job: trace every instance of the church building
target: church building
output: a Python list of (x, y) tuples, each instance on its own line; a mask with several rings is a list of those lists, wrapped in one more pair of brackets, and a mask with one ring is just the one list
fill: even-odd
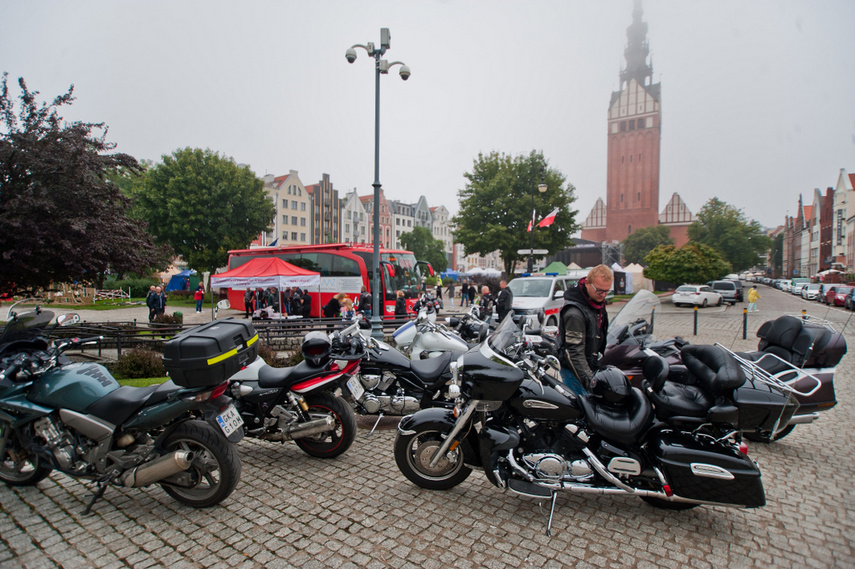
[(653, 83), (652, 60), (648, 61), (647, 23), (642, 21), (642, 9), (640, 0), (636, 0), (633, 12), (633, 22), (627, 29), (626, 66), (620, 73), (620, 90), (612, 93), (608, 113), (606, 202), (599, 198), (582, 226), (581, 238), (593, 241), (619, 242), (640, 228), (663, 224), (670, 228), (672, 237), (678, 247), (688, 242), (687, 228), (695, 220), (678, 194), (674, 193), (663, 211), (659, 212), (660, 150), (661, 130), (661, 83)]

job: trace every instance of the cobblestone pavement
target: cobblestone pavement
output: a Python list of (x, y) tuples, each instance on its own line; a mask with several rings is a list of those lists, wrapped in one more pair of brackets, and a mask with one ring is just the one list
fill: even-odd
[[(537, 501), (498, 491), (477, 471), (450, 492), (420, 490), (402, 477), (393, 461), (394, 422), (368, 437), (364, 428), (348, 453), (334, 460), (312, 459), (291, 443), (275, 444), (246, 439), (239, 444), (244, 476), (234, 494), (220, 506), (200, 511), (178, 505), (159, 488), (109, 489), (90, 516), (81, 515), (93, 486), (55, 473), (34, 488), (0, 487), (0, 564), (3, 568), (150, 567), (188, 568), (365, 567), (425, 568), (608, 567), (853, 567), (855, 563), (855, 493), (851, 484), (855, 465), (852, 437), (855, 420), (852, 376), (855, 359), (850, 353), (838, 368), (836, 385), (839, 404), (813, 424), (798, 426), (790, 436), (771, 445), (752, 444), (750, 454), (760, 465), (767, 497), (765, 508), (742, 510), (706, 506), (683, 512), (660, 511), (635, 498), (560, 495), (551, 538), (545, 537), (546, 506)], [(657, 336), (681, 335), (693, 343), (721, 342), (738, 350), (756, 347), (755, 331), (763, 320), (807, 307), (810, 314), (829, 317), (841, 330), (852, 313), (826, 309), (761, 285), (760, 314), (749, 314), (748, 340), (741, 340), (742, 305), (699, 310), (700, 335), (693, 337), (692, 310), (664, 303), (656, 324)], [(855, 345), (852, 325), (844, 329), (850, 345)]]

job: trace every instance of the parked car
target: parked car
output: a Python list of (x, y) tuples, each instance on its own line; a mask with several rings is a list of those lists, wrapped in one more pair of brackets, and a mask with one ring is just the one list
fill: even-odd
[(740, 294), (734, 281), (730, 280), (719, 280), (707, 282), (707, 285), (715, 291), (719, 293), (724, 301), (734, 305), (740, 300)]
[(739, 302), (743, 302), (744, 300), (744, 288), (742, 282), (739, 280), (733, 280), (737, 290), (737, 301)]
[(790, 291), (792, 294), (801, 296), (801, 292), (804, 287), (808, 285), (809, 283), (796, 282), (798, 283), (792, 283), (791, 288), (790, 286)]
[(832, 285), (823, 285), (820, 290), (820, 301), (824, 304), (833, 304), (833, 300), (836, 294), (836, 289), (842, 285), (836, 284)]
[(672, 297), (672, 301), (675, 306), (686, 305), (705, 307), (711, 305), (720, 306), (723, 301), (722, 296), (707, 285), (682, 285), (676, 289)]
[(801, 290), (800, 294), (804, 299), (809, 300), (818, 300), (821, 284), (819, 283), (808, 283), (803, 286)]
[(840, 285), (831, 288), (830, 294), (833, 290), (833, 294), (829, 300), (828, 304), (835, 306), (845, 307), (848, 309), (852, 309), (847, 304), (847, 299), (851, 304), (851, 300), (852, 293), (855, 287)]

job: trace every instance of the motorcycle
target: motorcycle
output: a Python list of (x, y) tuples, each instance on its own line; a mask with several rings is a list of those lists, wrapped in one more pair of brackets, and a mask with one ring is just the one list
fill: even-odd
[[(162, 384), (145, 387), (121, 386), (105, 367), (95, 363), (72, 363), (63, 353), (99, 338), (48, 341), (45, 333), (55, 314), (37, 307), (31, 313), (17, 314), (11, 312), (0, 342), (0, 480), (11, 486), (32, 486), (56, 470), (70, 476), (95, 481), (98, 488), (85, 509), (86, 515), (110, 485), (139, 488), (158, 483), (170, 497), (185, 505), (198, 508), (219, 504), (231, 494), (241, 477), (241, 461), (233, 445), (243, 437), (242, 421), (225, 393), (228, 383), (223, 375), (207, 369), (203, 380), (183, 383), (193, 366), (187, 362), (181, 369), (171, 366), (176, 376)], [(68, 326), (79, 321), (78, 315), (60, 315), (55, 326)], [(219, 365), (227, 366), (232, 357), (227, 355)]]
[(399, 327), (392, 335), (396, 346), (404, 355), (413, 360), (432, 358), (437, 357), (446, 352), (461, 354), (468, 350), (470, 346), (465, 340), (431, 317), (434, 312), (423, 309), (418, 312), (416, 318)]
[(404, 476), (419, 487), (443, 491), (462, 483), (475, 467), (482, 469), (490, 482), (498, 488), (537, 499), (552, 499), (546, 533), (550, 535), (558, 492), (636, 496), (658, 507), (681, 510), (705, 504), (735, 507), (760, 507), (766, 504), (760, 471), (735, 431), (716, 437), (701, 429), (687, 431), (654, 420), (653, 406), (641, 390), (630, 387), (625, 376), (616, 367), (601, 371), (592, 382), (592, 395), (576, 396), (557, 379), (555, 356), (539, 357), (527, 349), (523, 332), (507, 318), (484, 343), (461, 356), (453, 367), (453, 386), (459, 393), (454, 409), (426, 408), (401, 419), (394, 445), (395, 462)]
[(405, 415), (422, 408), (437, 406), (451, 406), (451, 403), (443, 393), (443, 389), (451, 379), (450, 363), (460, 354), (450, 351), (440, 352), (437, 356), (425, 359), (411, 359), (389, 344), (361, 333), (358, 321), (341, 331), (333, 333), (333, 345), (352, 346), (351, 350), (362, 354), (359, 369), (349, 384), (355, 407), (359, 413), (378, 415), (377, 425), (384, 415)]
[[(679, 414), (704, 420), (721, 399), (707, 388), (701, 377), (710, 373), (711, 367), (698, 361), (698, 356), (708, 363), (717, 360), (712, 366), (717, 374), (723, 364), (718, 358), (729, 358), (738, 364), (747, 380), (734, 391), (728, 403), (740, 411), (740, 419), (735, 423), (747, 439), (759, 442), (771, 442), (785, 437), (799, 424), (809, 423), (817, 419), (820, 412), (836, 405), (833, 382), (835, 368), (846, 351), (845, 339), (828, 322), (810, 317), (783, 316), (764, 323), (758, 330), (758, 351), (734, 353), (723, 346), (692, 346), (680, 337), (657, 342), (653, 334), (656, 310), (659, 306), (659, 299), (648, 291), (639, 291), (612, 321), (601, 364), (616, 366), (625, 372), (633, 385), (643, 386), (643, 368), (651, 356), (663, 358), (668, 368), (668, 378), (649, 386), (658, 417), (663, 418)], [(786, 407), (779, 406), (782, 395), (787, 401)], [(647, 365), (660, 366), (660, 362)]]
[[(230, 393), (244, 422), (248, 436), (263, 440), (284, 442), (293, 440), (305, 453), (318, 458), (334, 458), (347, 451), (355, 440), (357, 425), (353, 409), (339, 394), (345, 391), (357, 398), (363, 391), (356, 378), (362, 356), (361, 352), (354, 352), (351, 344), (333, 343), (326, 334), (317, 331), (306, 334), (301, 346), (304, 360), (294, 367), (274, 368), (268, 365), (259, 357), (230, 377)], [(348, 328), (355, 329), (356, 323)]]

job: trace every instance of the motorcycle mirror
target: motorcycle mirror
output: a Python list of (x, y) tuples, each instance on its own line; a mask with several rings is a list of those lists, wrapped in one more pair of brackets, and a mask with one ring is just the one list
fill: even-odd
[(57, 325), (61, 327), (67, 326), (79, 323), (81, 320), (79, 315), (75, 313), (70, 313), (61, 315), (57, 319)]

